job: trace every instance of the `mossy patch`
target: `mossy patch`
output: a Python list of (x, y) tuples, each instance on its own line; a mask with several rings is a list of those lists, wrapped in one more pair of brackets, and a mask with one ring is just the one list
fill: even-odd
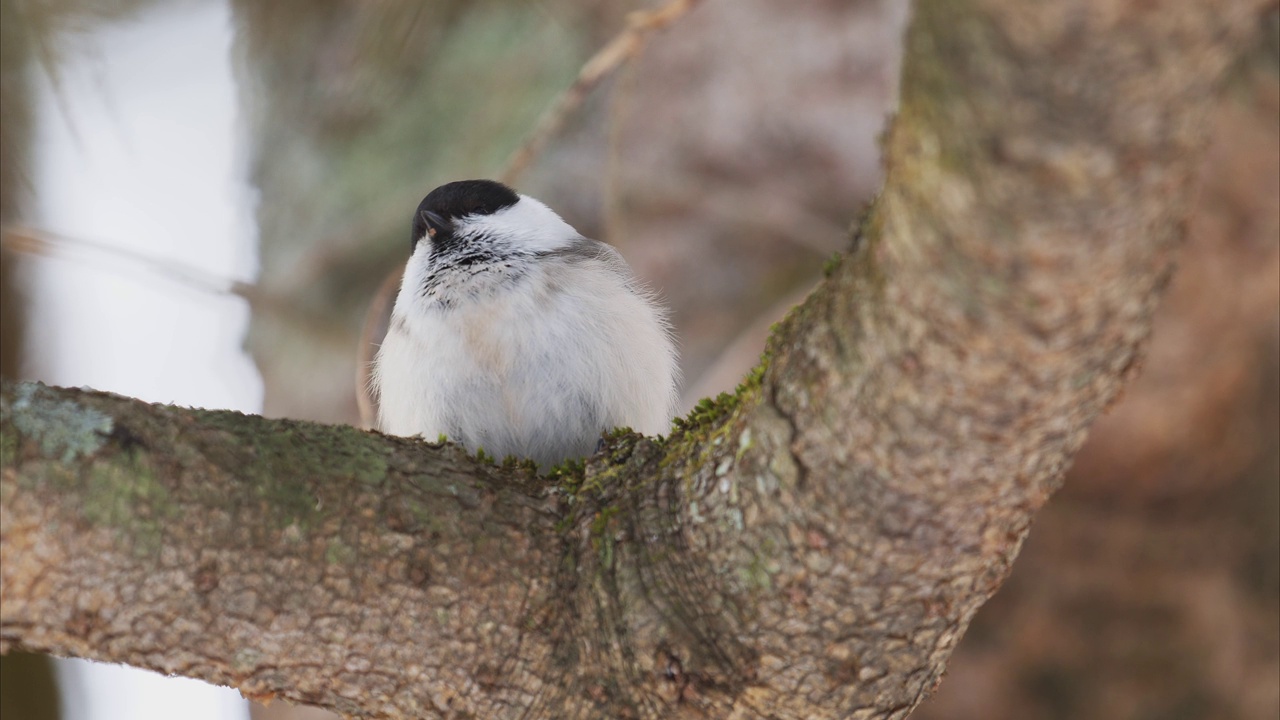
[(326, 562), (330, 564), (343, 565), (350, 565), (356, 556), (356, 550), (339, 538), (335, 537), (330, 539), (326, 546), (325, 557)]
[(149, 463), (142, 459), (121, 457), (110, 463), (95, 462), (84, 475), (82, 512), (85, 518), (96, 525), (117, 528), (125, 532), (133, 539), (135, 549), (150, 554), (161, 549), (164, 534), (178, 512), (167, 489), (155, 474)]
[(9, 423), (0, 424), (0, 466), (9, 466), (14, 465), (17, 461), (17, 456), (20, 443), (19, 434)]
[(767, 351), (759, 363), (752, 369), (732, 393), (721, 393), (714, 398), (702, 398), (685, 418), (676, 418), (673, 422), (673, 437), (678, 434), (688, 435), (695, 434), (699, 431), (716, 425), (726, 419), (760, 388), (770, 358)]
[(570, 495), (576, 495), (582, 488), (585, 478), (585, 461), (581, 459), (569, 459), (551, 468), (546, 475)]
[[(62, 494), (75, 498), (79, 515), (94, 526), (113, 528), (132, 540), (133, 549), (142, 554), (153, 554), (161, 548), (165, 531), (178, 512), (168, 489), (161, 481), (145, 454), (122, 452), (107, 453), (103, 449), (114, 424), (108, 416), (74, 401), (57, 399), (47, 387), (30, 385), (16, 389), (17, 401), (6, 405), (6, 418), (13, 421), (3, 426), (5, 462), (17, 462), (22, 440), (26, 439), (39, 450), (41, 458), (27, 457), (17, 486), (28, 491)], [(102, 450), (103, 456), (90, 458)]]
[(751, 556), (750, 562), (746, 565), (739, 568), (739, 575), (738, 579), (745, 588), (756, 590), (767, 590), (772, 588), (773, 582), (766, 566), (766, 562), (759, 554)]
[(615, 519), (621, 511), (618, 506), (607, 506), (598, 511), (592, 521), (590, 531), (591, 542), (598, 555), (602, 567), (608, 568), (613, 565), (615, 554)]
[[(217, 466), (232, 469), (247, 479), (252, 493), (273, 507), (271, 515), (280, 528), (295, 524), (303, 531), (315, 526), (338, 508), (325, 506), (320, 498), (326, 490), (318, 481), (350, 483), (377, 487), (386, 481), (388, 469), (386, 458), (377, 446), (376, 439), (351, 427), (322, 425), (298, 421), (270, 421), (260, 417), (225, 411), (198, 411), (200, 432), (213, 432), (212, 438), (184, 437), (183, 441), (194, 441), (203, 455)], [(316, 453), (305, 452), (306, 447), (315, 447)]]
[(836, 251), (833, 255), (824, 262), (823, 271), (824, 277), (830, 278), (839, 269), (844, 257), (843, 253)]

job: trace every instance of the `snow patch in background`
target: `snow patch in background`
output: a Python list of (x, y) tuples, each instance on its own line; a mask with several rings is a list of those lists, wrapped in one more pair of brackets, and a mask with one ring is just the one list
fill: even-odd
[[(237, 97), (231, 71), (232, 26), (228, 8), (223, 3), (203, 2), (158, 8), (131, 20), (63, 37), (56, 84), (42, 83), (37, 109), (36, 184), (36, 225), (50, 232), (109, 245), (225, 278), (246, 279), (254, 273), (255, 237), (250, 204), (235, 142)], [(85, 262), (74, 259), (33, 262), (29, 365), (44, 381), (64, 385), (86, 385), (158, 402), (255, 411), (261, 407), (262, 383), (250, 358), (241, 350), (250, 310), (242, 299), (194, 288), (178, 275), (167, 276), (132, 262)]]

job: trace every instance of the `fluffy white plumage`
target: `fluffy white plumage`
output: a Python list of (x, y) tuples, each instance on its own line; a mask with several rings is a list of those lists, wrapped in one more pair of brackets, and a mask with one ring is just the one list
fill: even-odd
[(591, 454), (602, 432), (625, 425), (645, 434), (666, 433), (676, 402), (677, 356), (663, 312), (612, 247), (583, 237), (543, 203), (489, 181), (466, 181), (443, 186), (425, 198), (415, 219), (414, 246), (393, 311), (390, 328), (376, 358), (373, 379), (379, 399), (379, 427), (385, 432), (434, 440), (442, 434), (474, 451), (479, 448), (498, 458), (511, 455), (533, 459), (544, 469), (565, 459)]

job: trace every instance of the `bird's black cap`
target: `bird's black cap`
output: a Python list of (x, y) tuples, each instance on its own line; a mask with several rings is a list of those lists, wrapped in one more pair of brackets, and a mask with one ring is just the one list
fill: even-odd
[(412, 230), (411, 247), (430, 232), (434, 240), (443, 240), (452, 230), (452, 220), (470, 215), (488, 215), (518, 203), (519, 197), (517, 193), (502, 183), (490, 180), (468, 180), (449, 183), (436, 188), (423, 199), (414, 215)]

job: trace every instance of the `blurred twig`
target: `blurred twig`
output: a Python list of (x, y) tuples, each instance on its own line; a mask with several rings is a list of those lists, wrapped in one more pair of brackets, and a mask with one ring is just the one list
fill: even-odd
[(109, 243), (65, 235), (27, 226), (7, 225), (0, 229), (0, 250), (26, 256), (66, 259), (87, 264), (96, 258), (105, 261), (94, 268), (113, 267), (125, 272), (131, 267), (148, 270), (153, 275), (190, 289), (217, 295), (232, 295), (246, 300), (254, 312), (275, 314), (312, 327), (328, 328), (331, 324), (327, 319), (307, 312), (290, 299), (281, 295), (263, 292), (256, 284), (209, 272), (196, 267), (132, 250)]
[(622, 138), (625, 131), (625, 119), (636, 87), (638, 62), (647, 44), (643, 41), (638, 44), (625, 72), (621, 76), (615, 89), (611, 103), (604, 194), (604, 220), (605, 238), (609, 243), (618, 244), (624, 241), (625, 235), (624, 216), (620, 194), (622, 167)]
[(513, 184), (543, 148), (548, 140), (561, 128), (568, 116), (580, 106), (588, 93), (605, 77), (630, 60), (641, 50), (648, 34), (665, 28), (688, 13), (701, 0), (672, 0), (656, 10), (632, 12), (627, 17), (627, 26), (584, 64), (573, 84), (562, 93), (539, 121), (536, 127), (508, 160), (500, 178), (504, 183)]
[(121, 261), (147, 269), (160, 276), (186, 286), (210, 293), (236, 295), (252, 301), (256, 291), (252, 284), (205, 271), (185, 264), (153, 256), (108, 243), (63, 235), (35, 228), (14, 225), (4, 227), (0, 234), (0, 249), (19, 254), (42, 257), (62, 257), (88, 262), (92, 255), (111, 261)]

